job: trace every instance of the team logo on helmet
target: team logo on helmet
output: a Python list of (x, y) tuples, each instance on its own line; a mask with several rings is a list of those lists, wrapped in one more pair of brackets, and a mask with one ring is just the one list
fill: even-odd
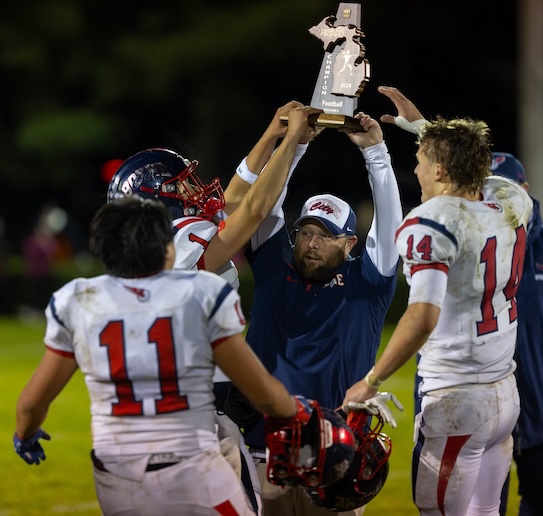
[(127, 196), (132, 196), (135, 190), (139, 189), (143, 181), (143, 174), (140, 168), (128, 176), (126, 180), (121, 184), (120, 189), (123, 194)]

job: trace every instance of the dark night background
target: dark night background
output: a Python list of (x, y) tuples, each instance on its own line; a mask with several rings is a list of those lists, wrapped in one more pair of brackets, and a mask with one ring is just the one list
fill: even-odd
[[(224, 186), (268, 124), (278, 107), (293, 99), (309, 103), (323, 56), (323, 45), (307, 30), (338, 10), (338, 0), (29, 0), (3, 2), (0, 13), (0, 316), (16, 314), (23, 320), (43, 320), (43, 311), (53, 290), (74, 277), (95, 275), (100, 267), (86, 256), (88, 225), (97, 208), (105, 201), (107, 183), (100, 176), (103, 164), (154, 146), (171, 147), (187, 158), (200, 160), (199, 175), (207, 181), (219, 175)], [(426, 118), (464, 116), (486, 120), (492, 131), (495, 149), (519, 154), (518, 55), (517, 0), (361, 0), (366, 55), (371, 65), (371, 78), (360, 98), (359, 108), (376, 118), (385, 113), (395, 114), (392, 103), (376, 92), (379, 85), (395, 85), (418, 106)], [(356, 207), (370, 207), (371, 195), (361, 155), (347, 137), (329, 128), (313, 142), (292, 179), (286, 204), (288, 221), (292, 223), (307, 196), (326, 191), (335, 193)], [(44, 277), (31, 276), (22, 251), (45, 205), (60, 207), (69, 217), (60, 238), (63, 247)], [(420, 190), (414, 174), (415, 136), (387, 124), (383, 129), (398, 179), (405, 212), (419, 202)], [(406, 282), (398, 281), (397, 294), (387, 314), (387, 322), (396, 322), (406, 308)], [(242, 309), (249, 319), (252, 296), (250, 270), (240, 267)], [(360, 215), (358, 233), (361, 248), (369, 219)], [(397, 482), (408, 483), (408, 478), (395, 473)], [(3, 335), (6, 345), (14, 346), (7, 335)], [(402, 453), (399, 438), (395, 449)], [(407, 514), (402, 506), (396, 514)]]
[[(178, 1), (30, 0), (23, 5), (13, 2), (4, 5), (0, 23), (0, 58), (2, 109), (0, 120), (1, 177), (4, 190), (0, 210), (5, 227), (4, 254), (20, 254), (21, 239), (30, 232), (44, 201), (61, 207), (70, 215), (67, 229), (75, 253), (86, 248), (86, 230), (92, 214), (105, 199), (106, 183), (99, 178), (102, 165), (110, 159), (123, 159), (140, 150), (155, 146), (169, 146), (188, 158), (200, 160), (199, 173), (207, 180), (219, 175), (225, 187), (237, 164), (253, 146), (278, 107), (292, 99), (309, 102), (323, 55), (322, 43), (307, 32), (327, 15), (336, 14), (339, 2), (327, 0), (223, 1)], [(375, 117), (394, 111), (390, 102), (376, 91), (377, 85), (395, 85), (416, 103), (426, 117), (463, 115), (486, 120), (492, 129), (495, 149), (516, 152), (516, 9), (514, 1), (466, 0), (368, 0), (362, 3), (362, 29), (365, 34), (366, 55), (372, 67), (371, 80), (359, 100), (359, 108)], [(371, 198), (360, 155), (344, 135), (328, 129), (313, 143), (296, 172), (288, 199), (289, 219), (297, 213), (306, 197), (321, 191), (332, 191), (355, 205)], [(407, 210), (418, 202), (418, 187), (414, 175), (414, 137), (390, 125), (383, 127)]]

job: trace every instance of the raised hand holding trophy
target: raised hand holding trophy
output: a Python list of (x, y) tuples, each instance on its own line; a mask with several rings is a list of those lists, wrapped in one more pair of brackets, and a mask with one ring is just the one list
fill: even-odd
[(309, 29), (310, 33), (322, 41), (325, 52), (311, 101), (310, 106), (323, 110), (314, 123), (321, 126), (338, 128), (344, 127), (362, 131), (359, 121), (353, 117), (358, 105), (358, 99), (370, 77), (370, 66), (368, 61), (365, 57), (365, 47), (362, 42), (364, 35), (360, 28), (361, 20), (361, 5), (357, 3), (340, 3), (336, 16), (327, 16), (317, 25)]

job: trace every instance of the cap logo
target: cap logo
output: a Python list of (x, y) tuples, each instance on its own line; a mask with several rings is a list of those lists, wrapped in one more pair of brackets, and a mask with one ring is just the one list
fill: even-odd
[(341, 214), (341, 211), (337, 205), (331, 206), (330, 204), (326, 203), (321, 200), (318, 200), (308, 207), (308, 212), (319, 210), (330, 215), (333, 215), (337, 220)]
[(493, 157), (491, 165), (491, 169), (492, 171), (497, 169), (499, 166), (505, 162), (507, 158), (505, 156), (501, 155), (499, 156), (497, 156)]

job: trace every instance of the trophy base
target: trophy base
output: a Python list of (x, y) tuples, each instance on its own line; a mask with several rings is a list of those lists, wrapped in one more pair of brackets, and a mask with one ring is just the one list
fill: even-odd
[[(363, 132), (364, 130), (360, 124), (359, 120), (347, 115), (327, 113), (320, 113), (314, 122), (311, 120), (315, 125), (329, 128), (346, 128), (355, 131)], [(284, 124), (288, 124), (288, 116), (281, 116), (280, 119)]]

